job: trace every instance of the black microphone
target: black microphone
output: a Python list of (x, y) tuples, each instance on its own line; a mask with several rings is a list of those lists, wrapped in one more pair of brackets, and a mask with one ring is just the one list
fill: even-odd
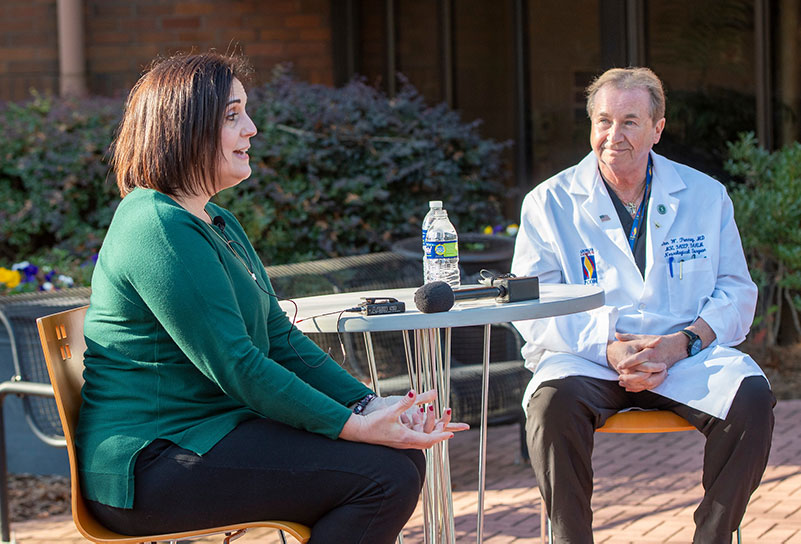
[(415, 291), (414, 300), (417, 309), (424, 313), (435, 313), (448, 311), (454, 305), (455, 299), (453, 290), (447, 283), (440, 281), (435, 281), (424, 285)]
[(212, 223), (216, 226), (217, 226), (223, 233), (226, 225), (223, 217), (218, 215), (213, 218), (212, 219)]
[(454, 290), (445, 282), (437, 281), (426, 284), (415, 292), (414, 301), (417, 308), (424, 313), (434, 313), (448, 311), (458, 300), (475, 300), (485, 298), (494, 298), (498, 303), (514, 302), (539, 298), (539, 282), (537, 277), (523, 277), (519, 278), (509, 278), (495, 279), (491, 286), (475, 287)]

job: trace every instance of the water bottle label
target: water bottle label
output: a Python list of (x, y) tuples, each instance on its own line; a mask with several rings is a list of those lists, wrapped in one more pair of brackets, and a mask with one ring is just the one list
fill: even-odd
[(456, 258), (458, 257), (458, 243), (455, 239), (451, 241), (426, 242), (425, 247), (425, 257), (429, 259)]
[(427, 231), (427, 229), (422, 229), (422, 240), (423, 246), (425, 246)]

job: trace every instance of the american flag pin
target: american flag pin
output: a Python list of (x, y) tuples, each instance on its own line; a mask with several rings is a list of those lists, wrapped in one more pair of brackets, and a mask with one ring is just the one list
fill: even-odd
[(610, 217), (608, 215), (604, 214), (603, 214), (601, 216), (600, 214), (600, 219), (603, 223), (604, 222), (610, 221)]

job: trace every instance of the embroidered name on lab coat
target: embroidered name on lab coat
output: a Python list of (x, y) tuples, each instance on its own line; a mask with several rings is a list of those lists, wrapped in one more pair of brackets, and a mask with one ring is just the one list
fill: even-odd
[(708, 257), (707, 250), (704, 243), (705, 235), (697, 235), (699, 236), (678, 237), (665, 240), (662, 244), (665, 259), (670, 262), (671, 258), (676, 261)]
[(593, 248), (588, 248), (580, 250), (580, 256), (583, 274), (584, 282), (585, 285), (589, 285), (598, 284), (597, 268), (595, 259), (594, 250)]

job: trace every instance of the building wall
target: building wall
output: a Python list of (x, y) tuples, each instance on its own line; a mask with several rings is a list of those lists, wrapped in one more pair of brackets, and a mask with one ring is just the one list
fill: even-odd
[(58, 69), (56, 0), (1, 0), (0, 5), (0, 99), (19, 99), (30, 95), (29, 88), (35, 88), (44, 92), (58, 92)]
[[(329, 0), (84, 0), (87, 81), (90, 93), (111, 96), (126, 93), (153, 58), (181, 51), (242, 51), (255, 67), (254, 84), (269, 79), (272, 68), (281, 62), (291, 62), (299, 78), (315, 83), (331, 84), (333, 80)], [(3, 0), (0, 4), (0, 100), (20, 100), (29, 96), (31, 88), (47, 92), (58, 92), (58, 60), (56, 0)]]

